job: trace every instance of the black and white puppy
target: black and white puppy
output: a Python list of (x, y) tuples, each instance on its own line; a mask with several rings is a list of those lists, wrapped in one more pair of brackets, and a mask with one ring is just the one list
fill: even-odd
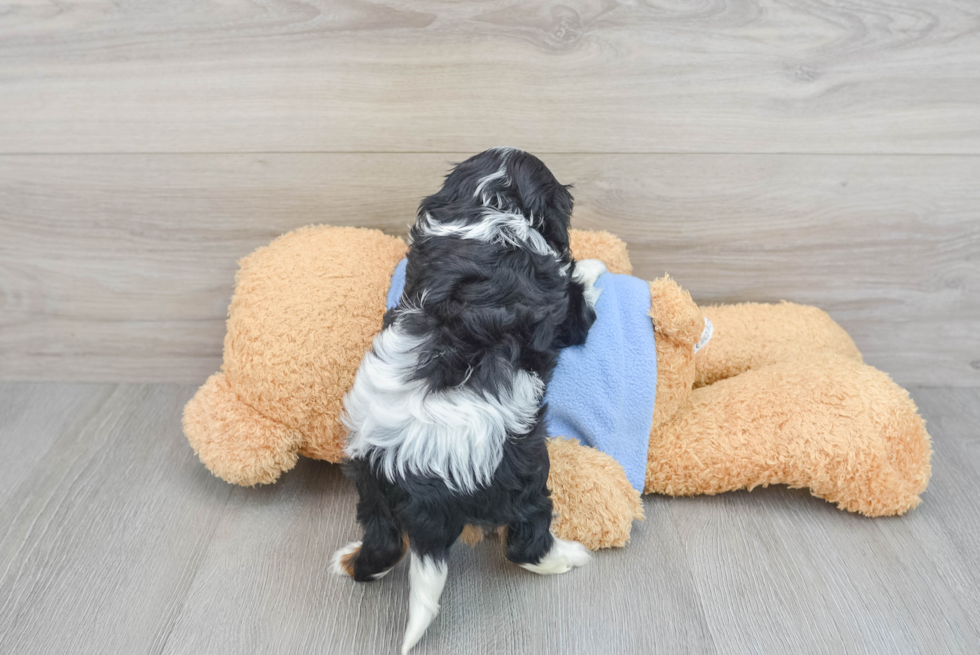
[(384, 327), (360, 365), (353, 387), (345, 399), (344, 423), (350, 432), (347, 448), (348, 471), (358, 490), (357, 518), (364, 530), (363, 542), (355, 542), (335, 553), (332, 570), (360, 581), (376, 580), (390, 571), (411, 545), (409, 620), (401, 653), (413, 648), (438, 612), (438, 602), (447, 577), (447, 553), (467, 523), (489, 530), (506, 525), (506, 557), (525, 568), (540, 574), (562, 573), (589, 561), (589, 553), (580, 543), (561, 540), (551, 534), (552, 504), (546, 484), (550, 472), (541, 400), (562, 347), (583, 343), (595, 317), (593, 306), (598, 295), (592, 284), (606, 268), (596, 260), (572, 261), (568, 233), (573, 197), (537, 157), (513, 148), (494, 148), (456, 165), (439, 192), (423, 200), (411, 233), (404, 291), (399, 306), (385, 314)]

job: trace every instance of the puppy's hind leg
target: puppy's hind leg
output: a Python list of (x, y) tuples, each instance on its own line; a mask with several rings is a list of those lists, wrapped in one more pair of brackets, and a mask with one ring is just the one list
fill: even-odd
[(580, 543), (561, 539), (553, 535), (550, 530), (552, 503), (545, 490), (538, 496), (529, 498), (527, 511), (521, 521), (511, 523), (507, 526), (506, 555), (509, 560), (530, 571), (543, 575), (566, 573), (573, 568), (586, 564), (590, 559), (589, 551)]
[(363, 541), (352, 542), (334, 554), (331, 565), (331, 571), (338, 575), (347, 575), (360, 582), (376, 580), (384, 576), (401, 560), (408, 548), (408, 539), (399, 526), (393, 514), (379, 482), (365, 468), (360, 470), (352, 463), (351, 470), (359, 491), (357, 518), (364, 531)]
[(352, 542), (335, 552), (331, 561), (331, 571), (337, 575), (353, 577), (358, 583), (380, 579), (392, 570), (408, 550), (408, 537), (392, 527), (373, 520), (366, 528), (364, 540)]

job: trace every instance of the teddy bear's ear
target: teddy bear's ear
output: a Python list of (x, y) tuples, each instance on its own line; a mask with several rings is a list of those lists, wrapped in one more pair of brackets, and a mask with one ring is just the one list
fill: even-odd
[(705, 328), (704, 314), (694, 302), (689, 293), (674, 282), (675, 281), (666, 275), (650, 283), (651, 295), (651, 306), (650, 315), (653, 320), (655, 331), (660, 335), (680, 344), (690, 345), (692, 349), (699, 341)]
[(589, 259), (597, 259), (603, 262), (610, 273), (632, 275), (632, 266), (625, 242), (611, 233), (604, 231), (578, 230), (573, 229), (569, 230), (570, 248), (572, 255), (576, 260)]

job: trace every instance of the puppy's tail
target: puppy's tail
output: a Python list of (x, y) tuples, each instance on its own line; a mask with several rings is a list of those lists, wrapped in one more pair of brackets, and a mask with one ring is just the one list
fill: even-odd
[(407, 654), (418, 642), (439, 611), (439, 600), (444, 588), (448, 573), (446, 554), (436, 555), (426, 554), (421, 556), (413, 549), (410, 568), (410, 595), (409, 618), (401, 651), (402, 655)]

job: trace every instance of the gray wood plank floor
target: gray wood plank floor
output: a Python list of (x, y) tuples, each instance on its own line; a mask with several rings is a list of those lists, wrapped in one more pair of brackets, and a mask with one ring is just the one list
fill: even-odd
[[(328, 575), (327, 562), (332, 550), (358, 535), (353, 516), (354, 493), (337, 466), (306, 460), (275, 486), (249, 489), (229, 486), (210, 476), (194, 456), (180, 432), (180, 413), (194, 386), (57, 383), (0, 383), (0, 549), (0, 653), (396, 653), (407, 610), (407, 566), (373, 585), (360, 585)], [(980, 647), (980, 510), (975, 493), (980, 470), (980, 389), (924, 388), (912, 390), (935, 437), (934, 474), (922, 506), (905, 517), (873, 520), (842, 512), (802, 491), (776, 488), (689, 499), (646, 497), (647, 521), (635, 524), (632, 541), (625, 549), (598, 552), (589, 566), (558, 578), (540, 578), (507, 564), (496, 544), (454, 548), (442, 613), (417, 649), (417, 653), (676, 653), (977, 652)]]

